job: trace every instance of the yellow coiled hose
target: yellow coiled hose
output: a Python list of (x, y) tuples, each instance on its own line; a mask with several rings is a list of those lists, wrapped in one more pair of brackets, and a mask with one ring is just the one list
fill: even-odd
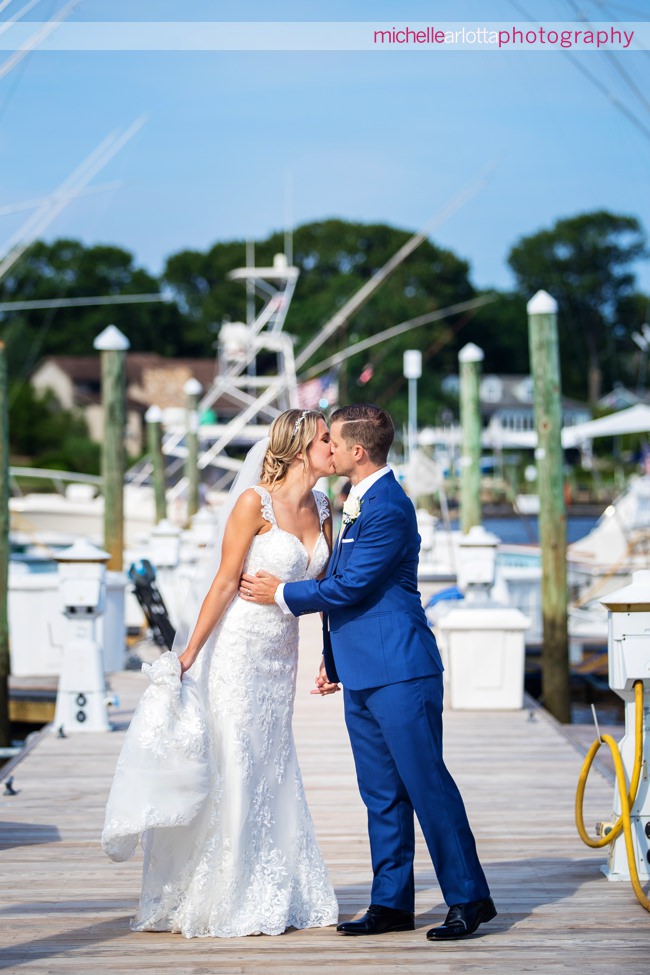
[[(584, 843), (591, 848), (601, 848), (615, 841), (623, 830), (626, 850), (632, 885), (636, 896), (640, 903), (646, 910), (650, 912), (650, 901), (645, 895), (639, 880), (633, 844), (630, 810), (635, 800), (640, 780), (643, 763), (643, 682), (637, 680), (634, 684), (635, 700), (635, 754), (633, 771), (628, 794), (624, 767), (617, 744), (611, 736), (603, 735), (594, 741), (588, 752), (579, 777), (575, 803), (575, 815), (578, 832)], [(586, 832), (583, 816), (583, 804), (587, 778), (592, 764), (602, 743), (608, 744), (614, 763), (621, 805), (621, 815), (609, 833), (597, 839), (591, 838)]]

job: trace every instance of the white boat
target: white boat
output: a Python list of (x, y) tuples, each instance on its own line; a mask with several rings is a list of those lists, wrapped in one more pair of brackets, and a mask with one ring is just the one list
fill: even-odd
[(514, 503), (514, 508), (517, 514), (527, 516), (538, 515), (540, 510), (540, 499), (538, 494), (517, 494)]
[[(10, 498), (10, 530), (30, 537), (33, 542), (45, 545), (52, 544), (58, 546), (77, 537), (83, 537), (98, 545), (102, 546), (104, 533), (104, 500), (90, 484), (70, 483), (63, 493), (32, 493)], [(125, 544), (129, 546), (137, 544), (144, 537), (148, 537), (156, 523), (153, 489), (146, 485), (125, 485), (124, 495), (125, 533)]]
[[(627, 489), (608, 507), (590, 532), (567, 547), (567, 577), (570, 599), (568, 626), (571, 659), (573, 664), (579, 663), (586, 648), (606, 647), (608, 635), (608, 614), (600, 600), (608, 593), (630, 583), (634, 571), (650, 567), (650, 475), (640, 475), (631, 478)], [(525, 639), (528, 646), (540, 646), (543, 638), (541, 602), (541, 557), (539, 545), (504, 543), (497, 548), (496, 576), (491, 598), (520, 609), (532, 622)], [(420, 581), (454, 581), (460, 533), (447, 530), (432, 517), (419, 512), (420, 531), (423, 541)]]
[(634, 570), (650, 568), (650, 475), (645, 474), (632, 477), (625, 491), (608, 506), (592, 530), (581, 539), (569, 545), (567, 551), (569, 584), (574, 600), (581, 605), (628, 584)]

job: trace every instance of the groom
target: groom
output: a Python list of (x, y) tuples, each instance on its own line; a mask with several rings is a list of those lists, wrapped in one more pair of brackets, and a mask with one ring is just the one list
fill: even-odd
[(335, 410), (331, 418), (331, 448), (337, 474), (349, 477), (353, 488), (344, 508), (343, 528), (324, 579), (283, 584), (267, 573), (242, 576), (240, 594), (248, 601), (276, 603), (294, 615), (323, 611), (324, 658), (317, 684), (321, 695), (336, 691), (339, 679), (344, 685), (345, 714), (361, 795), (366, 806), (374, 877), (370, 907), (361, 919), (341, 923), (336, 930), (347, 935), (370, 935), (414, 929), (414, 812), (418, 817), (449, 912), (444, 924), (427, 931), (428, 940), (443, 941), (467, 937), (496, 914), (458, 788), (444, 764), (442, 741), (442, 666), (434, 636), (428, 626), (417, 588), (419, 540), (414, 509), (386, 463), (394, 432), (390, 415), (374, 405), (359, 404)]

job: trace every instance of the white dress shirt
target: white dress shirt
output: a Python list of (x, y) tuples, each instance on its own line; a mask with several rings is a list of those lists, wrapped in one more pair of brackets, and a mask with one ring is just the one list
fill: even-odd
[(387, 465), (367, 476), (356, 485), (353, 486), (350, 493), (361, 499), (371, 486), (375, 484), (379, 479), (390, 471), (390, 467)]

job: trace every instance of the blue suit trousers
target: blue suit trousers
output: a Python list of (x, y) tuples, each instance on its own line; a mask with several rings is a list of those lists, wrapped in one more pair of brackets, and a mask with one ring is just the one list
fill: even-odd
[(373, 872), (371, 903), (410, 912), (414, 911), (414, 812), (421, 826), (445, 901), (449, 905), (469, 902), (489, 896), (489, 888), (478, 858), (474, 839), (460, 793), (443, 760), (442, 725), (443, 676), (437, 674), (359, 691), (344, 688), (346, 721), (355, 761), (359, 789), (367, 809)]

